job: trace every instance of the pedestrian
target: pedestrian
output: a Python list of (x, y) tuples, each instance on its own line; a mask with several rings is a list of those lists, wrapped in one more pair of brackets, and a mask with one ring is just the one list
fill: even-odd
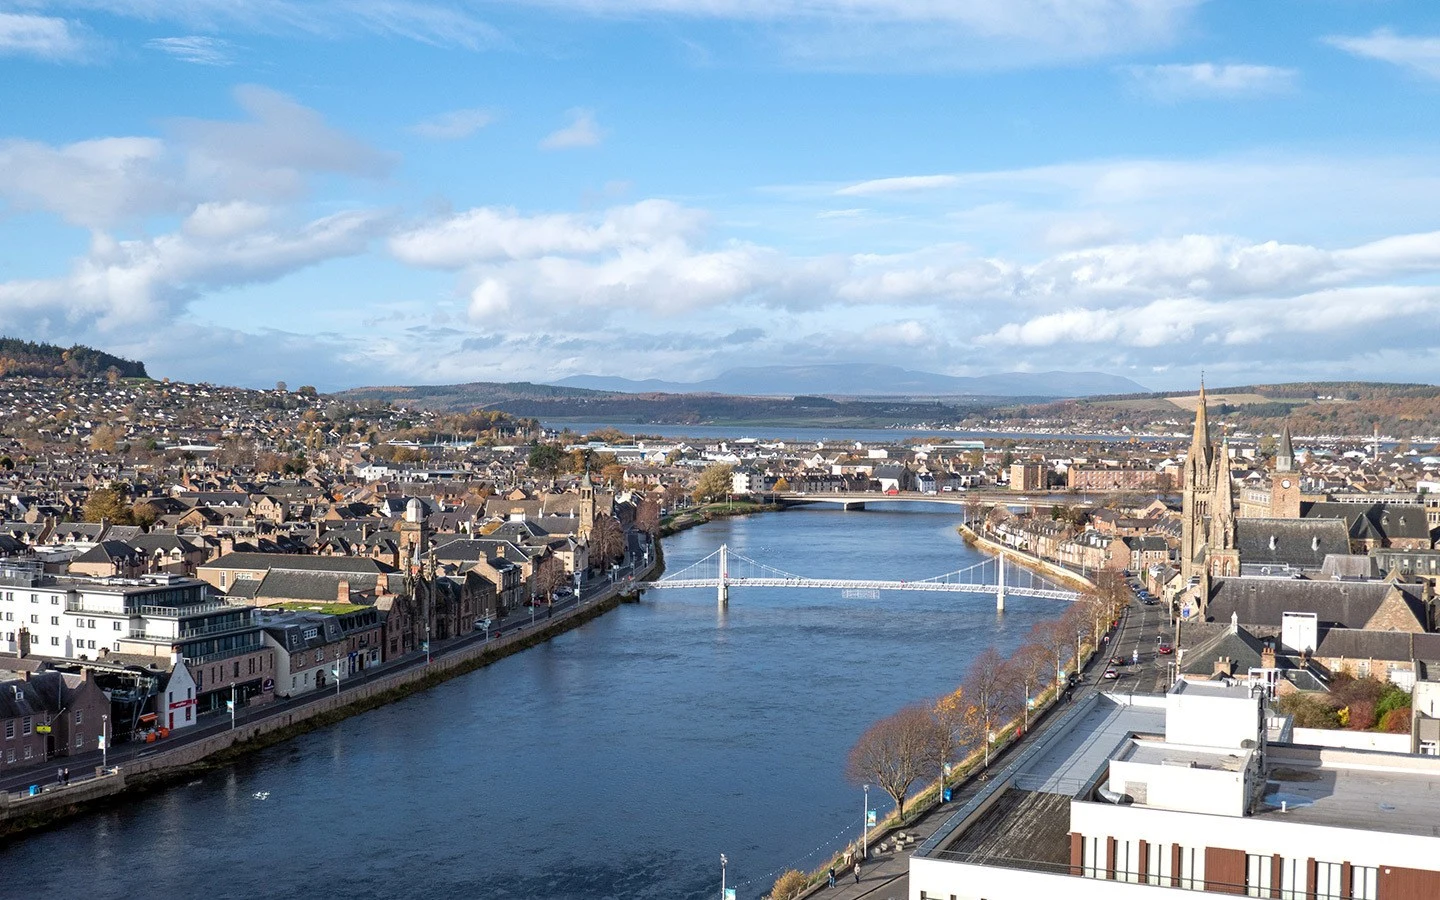
[(63, 768), (63, 780), (64, 784), (68, 785), (70, 780), (70, 775), (68, 767)]
[(860, 861), (857, 860), (854, 867), (854, 879), (856, 884), (860, 883), (862, 869)]
[(830, 866), (828, 874), (828, 887), (833, 889), (836, 885), (836, 874), (834, 866)]
[(57, 768), (57, 784), (64, 784), (64, 772), (63, 768)]

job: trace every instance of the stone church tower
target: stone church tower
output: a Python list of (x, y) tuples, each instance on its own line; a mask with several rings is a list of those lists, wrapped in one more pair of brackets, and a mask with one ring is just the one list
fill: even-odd
[(595, 489), (587, 467), (580, 487), (579, 516), (580, 520), (577, 535), (581, 542), (586, 542), (593, 530), (595, 521), (596, 509)]
[(1214, 464), (1214, 476), (1215, 480), (1210, 507), (1211, 511), (1207, 543), (1205, 550), (1207, 570), (1210, 576), (1238, 576), (1240, 572), (1240, 560), (1236, 534), (1237, 529), (1234, 502), (1233, 484), (1229, 462), (1228, 438), (1222, 438), (1220, 453)]
[(1186, 580), (1205, 571), (1204, 552), (1215, 482), (1214, 475), (1215, 464), (1213, 447), (1210, 440), (1205, 389), (1202, 381), (1199, 394), (1192, 440), (1184, 465), (1182, 479), (1182, 531), (1180, 553), (1181, 574)]
[(1270, 517), (1275, 518), (1299, 519), (1301, 515), (1301, 497), (1298, 471), (1295, 466), (1291, 433), (1287, 422), (1284, 427), (1278, 444), (1274, 470), (1271, 481), (1271, 502)]
[(402, 570), (416, 575), (429, 549), (430, 534), (423, 507), (418, 499), (412, 498), (407, 502), (405, 518), (398, 526), (399, 552)]

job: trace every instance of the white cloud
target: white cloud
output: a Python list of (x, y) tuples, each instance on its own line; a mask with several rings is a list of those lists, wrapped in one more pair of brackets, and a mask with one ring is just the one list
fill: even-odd
[(234, 63), (234, 47), (230, 42), (214, 37), (192, 35), (186, 36), (151, 39), (144, 44), (148, 48), (165, 53), (180, 61), (199, 65), (218, 66), (227, 66)]
[(1011, 68), (1093, 58), (1125, 51), (1169, 45), (1204, 0), (539, 0), (540, 4), (562, 10), (611, 17), (664, 17), (678, 19), (723, 19), (755, 27), (758, 45), (767, 44), (792, 64), (819, 69), (893, 68), (912, 69), (970, 69)]
[(585, 256), (632, 247), (647, 246), (670, 239), (689, 237), (699, 232), (708, 217), (703, 213), (666, 200), (647, 200), (631, 205), (611, 208), (598, 218), (571, 214), (522, 215), (513, 210), (487, 207), (473, 209), (450, 218), (397, 233), (389, 244), (394, 257), (412, 265), (444, 269), (458, 269), (475, 264), (507, 259), (527, 259), (545, 256)]
[(597, 123), (592, 110), (574, 109), (568, 112), (570, 124), (546, 136), (538, 145), (543, 149), (563, 149), (594, 146), (601, 142), (603, 134)]
[(930, 191), (956, 187), (962, 182), (958, 175), (941, 175), (901, 176), (864, 181), (839, 188), (835, 193), (841, 196), (862, 196), (895, 193)]
[(366, 33), (397, 37), (433, 45), (479, 50), (505, 43), (496, 29), (456, 5), (422, 0), (182, 0), (25, 0), (31, 6), (55, 10), (93, 11), (147, 21), (175, 23), (205, 32), (240, 30), (257, 34), (291, 33), (333, 39)]
[(104, 226), (139, 214), (169, 211), (178, 206), (181, 192), (161, 175), (166, 153), (165, 143), (155, 138), (117, 137), (83, 141), (57, 147), (31, 141), (0, 141), (0, 196), (21, 208), (53, 211), (75, 225)]
[(433, 140), (456, 140), (469, 137), (494, 122), (495, 118), (493, 113), (484, 109), (473, 108), (455, 110), (435, 115), (414, 124), (409, 130), (416, 135)]
[(1359, 57), (1387, 62), (1432, 78), (1440, 78), (1440, 37), (1405, 37), (1385, 29), (1379, 29), (1367, 36), (1333, 36), (1325, 39), (1326, 43)]
[(87, 43), (80, 27), (64, 19), (35, 15), (0, 12), (0, 56), (30, 56), (49, 61), (73, 61), (83, 57)]
[(1170, 64), (1143, 66), (1129, 66), (1124, 69), (1138, 88), (1154, 98), (1168, 101), (1204, 98), (1240, 98), (1270, 96), (1292, 91), (1298, 73), (1294, 69), (1263, 65), (1243, 64), (1220, 64), (1207, 62), (1194, 64)]

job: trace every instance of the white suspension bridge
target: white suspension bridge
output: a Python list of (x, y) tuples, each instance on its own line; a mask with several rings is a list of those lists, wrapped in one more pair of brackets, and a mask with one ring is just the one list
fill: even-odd
[[(996, 595), (997, 609), (1003, 610), (1007, 594), (1011, 595), (1070, 601), (1078, 598), (1076, 591), (1064, 589), (1022, 567), (1007, 563), (1004, 554), (944, 575), (913, 581), (893, 581), (862, 579), (813, 578), (796, 575), (756, 561), (731, 550), (723, 543), (718, 549), (690, 566), (645, 585), (649, 589), (716, 588), (720, 605), (728, 605), (730, 587), (753, 587), (834, 589), (877, 597), (880, 590), (985, 593)], [(1007, 570), (1020, 577), (1007, 581)]]

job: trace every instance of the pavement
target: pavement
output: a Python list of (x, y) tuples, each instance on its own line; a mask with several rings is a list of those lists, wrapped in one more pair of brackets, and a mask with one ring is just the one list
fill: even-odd
[[(1157, 636), (1171, 634), (1163, 604), (1145, 606), (1133, 600), (1122, 616), (1121, 624), (1101, 647), (1107, 648), (1095, 655), (1085, 671), (1083, 683), (1073, 692), (1071, 703), (1095, 691), (1160, 692), (1168, 686), (1168, 663), (1173, 657), (1156, 654)], [(916, 835), (916, 841), (902, 850), (881, 854), (873, 844), (870, 849), (871, 858), (863, 865), (860, 881), (856, 883), (853, 872), (837, 870), (835, 888), (820, 887), (803, 896), (817, 900), (907, 900), (909, 863), (912, 851), (938, 830), (952, 814), (977, 794), (986, 784), (978, 778), (972, 778), (952, 788), (952, 801), (934, 807), (903, 832)], [(1027, 740), (1045, 732), (1068, 704), (1062, 703), (1051, 708), (1020, 741), (1014, 742), (992, 757), (990, 769), (998, 772), (1023, 749)], [(1136, 649), (1140, 654), (1140, 665), (1117, 667), (1120, 678), (1110, 681), (1101, 678), (1110, 655), (1122, 655), (1128, 660)]]
[[(474, 631), (453, 638), (431, 642), (431, 660), (492, 640), (499, 633), (509, 636), (543, 628), (554, 615), (601, 598), (614, 590), (626, 590), (635, 584), (635, 572), (644, 569), (645, 563), (620, 566), (612, 576), (599, 576), (584, 585), (580, 593), (555, 603), (553, 608), (539, 607), (532, 612), (529, 607), (522, 607), (492, 626), (489, 636), (482, 631)], [(327, 694), (337, 693), (334, 688), (329, 687), (297, 696), (239, 710), (232, 725), (229, 715), (223, 712), (204, 714), (196, 725), (173, 733), (171, 737), (150, 743), (131, 741), (118, 744), (109, 752), (105, 762), (112, 767), (124, 765), (127, 761), (165, 751), (224, 732), (229, 729), (293, 711)], [(102, 752), (96, 750), (81, 754), (53, 757), (18, 771), (12, 769), (0, 778), (0, 790), (16, 793), (26, 791), (31, 784), (55, 785), (57, 768), (69, 767), (72, 785), (95, 776), (96, 769), (102, 765)], [(417, 651), (340, 679), (339, 694), (354, 690), (377, 678), (428, 665), (425, 653)]]

